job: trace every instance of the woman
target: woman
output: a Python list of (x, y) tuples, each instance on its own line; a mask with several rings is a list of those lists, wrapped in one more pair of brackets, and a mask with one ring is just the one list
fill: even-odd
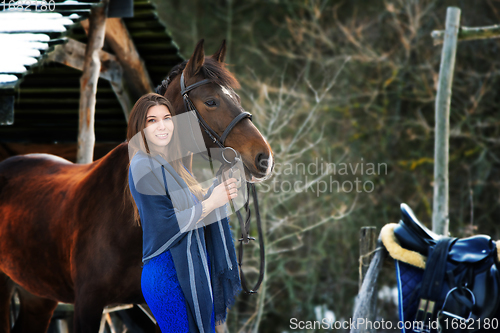
[[(143, 227), (143, 266), (141, 285), (144, 297), (163, 332), (214, 332), (215, 325), (225, 322), (227, 308), (232, 304), (240, 288), (235, 251), (227, 218), (219, 218), (226, 215), (225, 206), (229, 200), (237, 197), (236, 179), (232, 178), (205, 191), (181, 162), (186, 153), (183, 149), (186, 138), (180, 139), (180, 134), (171, 113), (172, 106), (165, 97), (152, 93), (142, 96), (136, 103), (130, 113), (127, 136), (131, 159), (129, 170), (129, 186), (135, 205), (135, 218)], [(204, 225), (208, 214), (217, 222)]]

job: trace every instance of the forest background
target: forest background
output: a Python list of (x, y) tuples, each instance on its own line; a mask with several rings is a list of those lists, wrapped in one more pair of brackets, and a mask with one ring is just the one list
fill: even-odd
[[(462, 11), (461, 24), (465, 26), (484, 26), (500, 23), (500, 0), (451, 1), (425, 0), (274, 1), (256, 0), (155, 0), (160, 17), (166, 24), (182, 55), (189, 58), (199, 39), (204, 38), (206, 54), (214, 53), (224, 38), (228, 45), (227, 63), (242, 85), (240, 92), (244, 108), (254, 114), (253, 120), (273, 148), (277, 165), (275, 175), (259, 188), (261, 214), (265, 223), (266, 259), (266, 277), (258, 295), (242, 295), (229, 314), (228, 327), (230, 332), (290, 332), (290, 319), (311, 320), (330, 318), (345, 320), (351, 318), (358, 285), (359, 230), (363, 226), (376, 226), (379, 230), (385, 224), (399, 221), (399, 204), (406, 201), (423, 223), (430, 227), (432, 214), (434, 135), (434, 107), (441, 51), (441, 46), (433, 46), (431, 31), (444, 28), (447, 6), (458, 6)], [(500, 240), (500, 111), (500, 40), (461, 41), (458, 46), (451, 104), (450, 167), (450, 231), (453, 236), (462, 237), (481, 232)], [(397, 321), (397, 311), (392, 299), (381, 294), (378, 317)], [(383, 272), (381, 290), (390, 296), (396, 284), (394, 269), (389, 261)], [(258, 253), (255, 248), (253, 266), (258, 267)], [(335, 170), (326, 168), (327, 163), (336, 166)]]

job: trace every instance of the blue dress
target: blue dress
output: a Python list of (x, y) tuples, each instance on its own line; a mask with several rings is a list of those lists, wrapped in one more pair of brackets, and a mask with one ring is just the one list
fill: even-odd
[[(179, 283), (170, 250), (168, 250), (148, 261), (143, 267), (141, 279), (141, 288), (145, 299), (159, 325), (162, 332), (173, 332), (180, 333), (189, 332), (188, 320), (185, 299)], [(215, 332), (215, 325), (214, 314), (212, 311), (212, 318), (211, 322), (212, 328), (212, 332)]]

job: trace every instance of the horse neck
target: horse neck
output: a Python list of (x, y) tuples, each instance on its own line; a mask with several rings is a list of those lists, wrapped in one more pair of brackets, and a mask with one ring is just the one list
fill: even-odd
[(102, 158), (94, 162), (93, 168), (92, 172), (98, 173), (102, 176), (106, 176), (110, 178), (108, 180), (117, 183), (113, 184), (121, 188), (127, 183), (128, 172), (129, 158), (128, 143), (124, 142), (112, 150)]

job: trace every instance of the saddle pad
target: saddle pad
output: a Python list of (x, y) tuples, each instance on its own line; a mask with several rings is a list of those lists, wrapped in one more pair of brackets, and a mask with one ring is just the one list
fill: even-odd
[[(421, 283), (424, 272), (424, 270), (395, 259), (397, 284), (398, 286), (398, 306), (400, 323), (403, 333), (417, 333), (411, 328), (413, 328), (412, 324), (416, 314), (418, 306), (418, 296), (415, 291), (420, 288), (416, 287)], [(432, 330), (433, 333), (438, 331)]]

